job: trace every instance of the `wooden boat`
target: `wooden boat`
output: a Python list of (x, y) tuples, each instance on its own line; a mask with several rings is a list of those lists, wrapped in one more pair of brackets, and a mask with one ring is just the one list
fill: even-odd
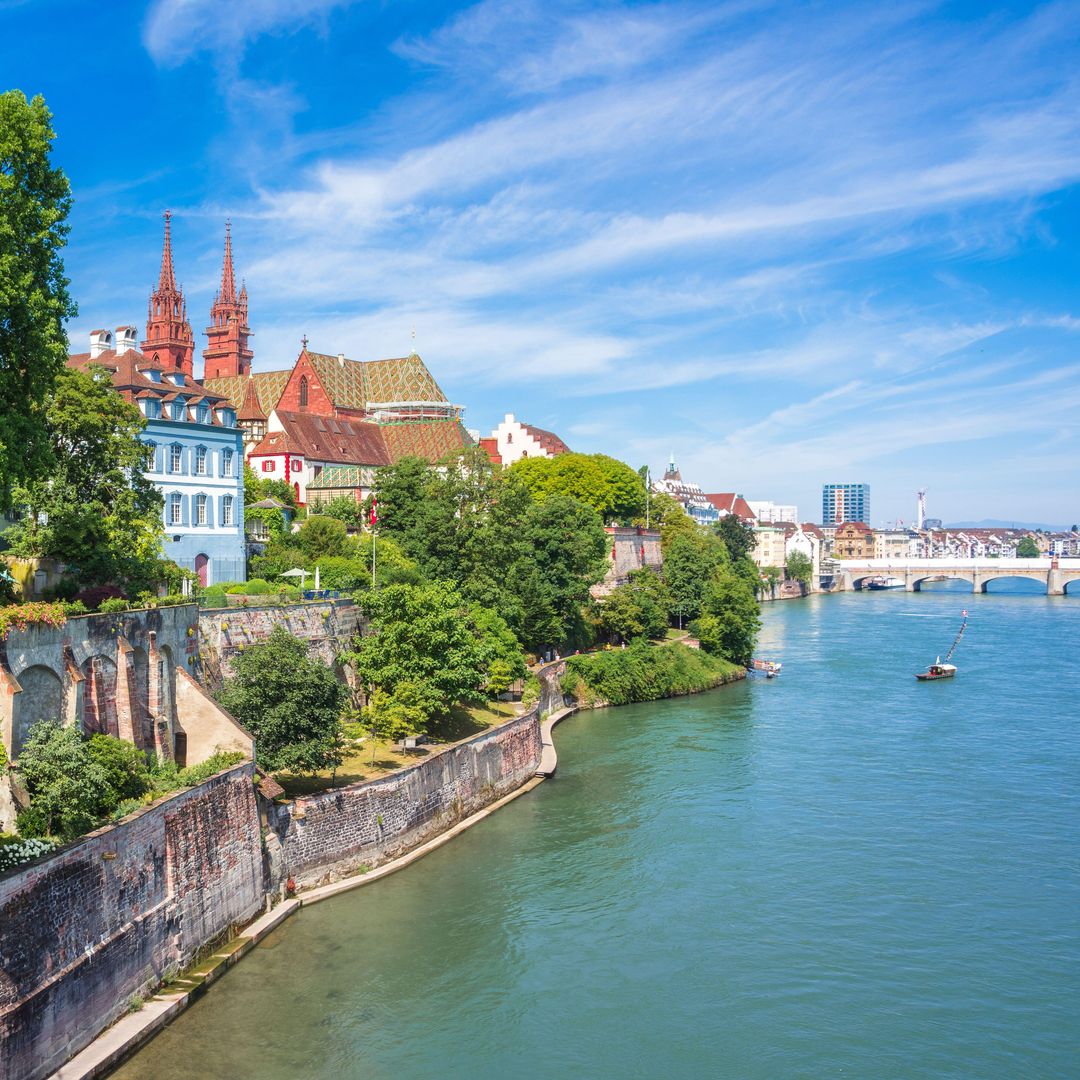
[(956, 676), (957, 668), (950, 661), (966, 629), (968, 614), (965, 609), (962, 613), (963, 621), (948, 653), (943, 662), (939, 656), (926, 672), (916, 673), (915, 678), (920, 681), (932, 681), (950, 678)]

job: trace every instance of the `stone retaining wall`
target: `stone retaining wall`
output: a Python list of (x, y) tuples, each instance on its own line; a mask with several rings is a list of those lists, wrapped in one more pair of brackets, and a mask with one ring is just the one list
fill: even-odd
[(337, 656), (350, 645), (361, 625), (360, 611), (352, 600), (330, 600), (291, 605), (270, 605), (201, 610), (198, 618), (205, 682), (215, 691), (231, 673), (231, 660), (246, 647), (263, 642), (278, 625), (294, 636), (308, 642), (309, 652), (337, 671)]
[(227, 770), (198, 787), (168, 797), (115, 825), (92, 832), (54, 855), (0, 877), (0, 1074), (7, 1080), (39, 1080), (53, 1072), (127, 1009), (130, 996), (156, 983), (170, 965), (184, 966), (204, 944), (254, 916), (264, 904), (262, 850), (250, 762)]
[(535, 774), (542, 754), (538, 709), (534, 709), (518, 719), (434, 754), (408, 769), (377, 780), (363, 782), (278, 807), (271, 823), (282, 844), (284, 866), (302, 885), (353, 872), (361, 864), (373, 866), (401, 854), (524, 783)]

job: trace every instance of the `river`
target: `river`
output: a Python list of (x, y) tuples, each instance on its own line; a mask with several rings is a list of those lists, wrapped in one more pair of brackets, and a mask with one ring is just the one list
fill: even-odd
[[(784, 661), (782, 678), (750, 681), (693, 698), (580, 714), (557, 728), (558, 775), (442, 848), (385, 881), (302, 910), (114, 1076), (126, 1080), (505, 1078), (561, 1076), (593, 1078), (965, 1078), (1076, 1077), (1080, 1071), (1080, 758), (1077, 681), (1080, 600), (1003, 592), (980, 596), (942, 588), (911, 595), (893, 592), (828, 596), (766, 606), (760, 654)], [(954, 680), (920, 685), (912, 676), (949, 647), (965, 606), (972, 614)]]

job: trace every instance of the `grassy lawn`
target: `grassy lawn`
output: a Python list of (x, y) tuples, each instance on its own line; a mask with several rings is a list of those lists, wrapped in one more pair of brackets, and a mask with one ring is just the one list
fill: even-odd
[(680, 640), (689, 636), (689, 630), (680, 630), (676, 628), (668, 628), (666, 635), (666, 640)]
[(289, 796), (314, 794), (328, 789), (382, 776), (417, 762), (442, 747), (480, 733), (486, 729), (504, 722), (518, 714), (519, 705), (508, 702), (488, 702), (480, 706), (457, 708), (447, 717), (433, 723), (429, 735), (433, 743), (413, 750), (405, 750), (386, 740), (376, 740), (373, 753), (370, 737), (349, 749), (334, 778), (328, 770), (311, 775), (275, 774)]

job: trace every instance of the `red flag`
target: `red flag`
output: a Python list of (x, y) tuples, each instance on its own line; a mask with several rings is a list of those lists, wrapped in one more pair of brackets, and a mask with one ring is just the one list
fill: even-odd
[(377, 499), (373, 494), (371, 503), (370, 522), (371, 526), (374, 527), (378, 519), (376, 510), (377, 506)]

